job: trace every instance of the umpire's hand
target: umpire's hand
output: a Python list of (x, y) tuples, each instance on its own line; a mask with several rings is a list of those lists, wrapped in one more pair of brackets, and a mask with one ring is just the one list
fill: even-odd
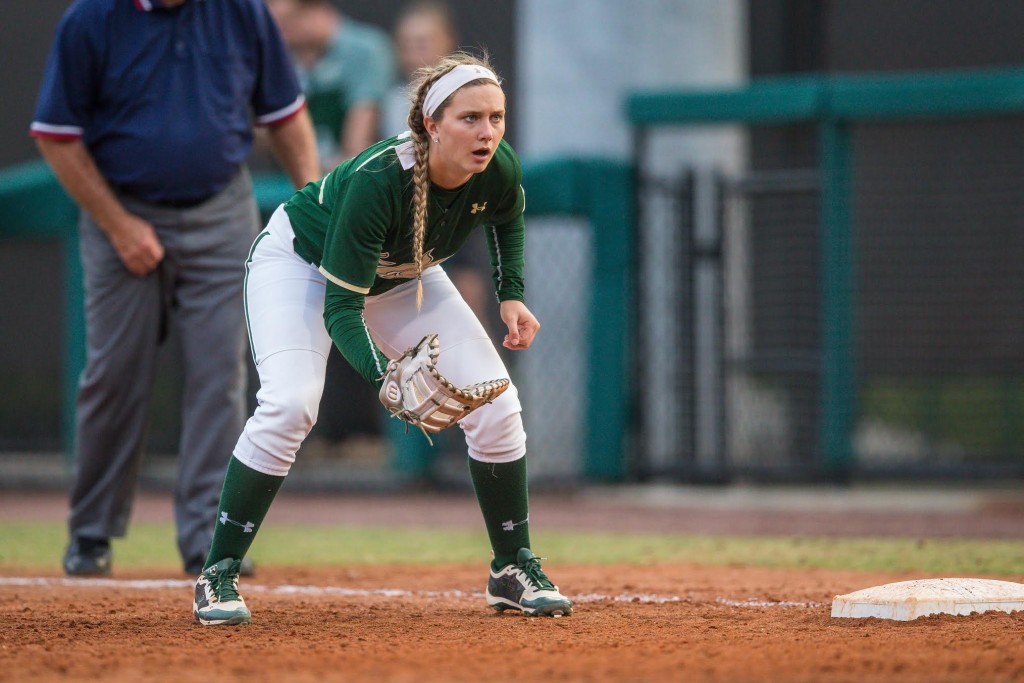
[(165, 251), (152, 225), (136, 216), (126, 213), (124, 217), (108, 228), (107, 232), (113, 246), (127, 269), (136, 277), (143, 277), (155, 269), (164, 257)]

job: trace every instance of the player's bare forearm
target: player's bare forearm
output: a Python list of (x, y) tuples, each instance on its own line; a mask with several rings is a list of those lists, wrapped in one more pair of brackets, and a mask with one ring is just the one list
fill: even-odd
[(540, 323), (523, 302), (516, 300), (507, 300), (500, 303), (500, 315), (509, 330), (503, 340), (503, 346), (511, 350), (523, 350), (530, 347), (540, 327)]
[(87, 148), (81, 140), (55, 140), (37, 137), (37, 145), (41, 153), (66, 191), (106, 234), (127, 269), (137, 276), (144, 276), (155, 268), (164, 257), (164, 249), (151, 225), (126, 210), (117, 198), (100, 172)]
[(284, 122), (269, 128), (270, 141), (275, 155), (295, 187), (300, 188), (310, 182), (318, 179), (321, 175), (313, 127), (307, 110), (304, 109), (297, 114)]

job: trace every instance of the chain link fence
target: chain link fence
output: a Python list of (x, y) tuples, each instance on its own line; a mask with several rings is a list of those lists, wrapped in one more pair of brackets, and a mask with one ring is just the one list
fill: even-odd
[[(669, 174), (640, 171), (640, 346), (638, 373), (650, 389), (638, 426), (634, 468), (640, 476), (712, 481), (748, 477), (791, 480), (842, 477), (994, 477), (1024, 473), (1024, 201), (1024, 153), (1016, 142), (1024, 132), (1024, 116), (1010, 112), (995, 116), (987, 112), (939, 113), (950, 101), (937, 99), (935, 116), (901, 116), (898, 96), (881, 104), (890, 114), (841, 123), (848, 163), (838, 215), (835, 185), (826, 196), (829, 169), (819, 128), (812, 124), (748, 125), (743, 134), (748, 150), (742, 171), (697, 164)], [(708, 117), (749, 120), (758, 116), (707, 97), (709, 115), (695, 114), (700, 105), (697, 94), (679, 108), (704, 127)], [(849, 458), (837, 469), (829, 459), (830, 428), (848, 423)], [(849, 381), (838, 420), (825, 387), (837, 365)], [(837, 270), (850, 273), (839, 309), (824, 295)], [(849, 248), (836, 250), (834, 227), (826, 228), (837, 214), (849, 229)], [(833, 337), (837, 317), (849, 324), (849, 354)], [(932, 106), (932, 99), (920, 99), (922, 110)]]

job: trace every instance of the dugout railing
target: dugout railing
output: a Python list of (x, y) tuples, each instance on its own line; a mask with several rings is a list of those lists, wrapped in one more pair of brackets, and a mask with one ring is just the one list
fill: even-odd
[[(549, 458), (562, 459), (561, 478), (573, 481), (615, 481), (625, 476), (627, 419), (626, 391), (630, 324), (632, 173), (625, 163), (599, 159), (549, 159), (523, 164), (528, 218), (573, 217), (586, 223), (588, 245), (582, 281), (556, 281), (555, 292), (527, 291), (533, 297), (558, 297), (561, 289), (580, 289), (585, 303), (583, 334), (560, 348), (540, 352), (554, 355), (541, 367), (581, 365), (582, 386), (552, 386), (536, 390), (554, 401), (534, 418), (553, 426), (549, 430), (573, 430), (575, 452), (548, 454)], [(0, 407), (0, 430), (13, 433), (12, 423), (29, 423), (0, 457), (20, 457), (18, 481), (0, 482), (17, 486), (19, 481), (39, 484), (40, 477), (53, 476), (54, 467), (32, 474), (33, 451), (61, 451), (67, 459), (71, 454), (77, 380), (84, 363), (85, 332), (81, 265), (78, 252), (77, 208), (62, 190), (45, 162), (29, 162), (0, 171), (0, 200), (7, 216), (0, 229), (0, 246), (40, 242), (58, 245), (61, 266), (39, 278), (45, 288), (60, 288), (59, 302), (52, 314), (62, 318), (61, 359), (51, 358), (47, 364), (60, 366), (59, 388), (51, 389), (48, 377), (38, 377), (29, 368), (8, 389), (9, 400)], [(306, 483), (311, 487), (330, 489), (333, 485), (386, 486), (422, 472), (431, 457), (424, 438), (415, 430), (407, 435), (397, 420), (387, 420), (386, 434), (392, 444), (387, 473), (367, 480), (341, 473), (333, 479), (326, 468), (312, 474)], [(254, 176), (255, 193), (264, 220), (292, 192), (286, 177), (274, 173)], [(558, 274), (558, 253), (546, 254), (542, 244), (534, 253), (544, 269)], [(17, 393), (30, 391), (26, 384), (47, 385), (35, 394), (58, 395), (51, 399), (41, 398), (28, 407)], [(578, 415), (564, 414), (559, 397), (574, 397), (582, 406)], [(39, 334), (7, 325), (2, 334)], [(18, 366), (18, 358), (5, 358), (5, 368)], [(6, 299), (8, 306), (19, 306), (17, 294)], [(560, 321), (551, 319), (545, 326), (555, 329)], [(544, 384), (543, 376), (532, 381)]]
[[(659, 311), (635, 282), (639, 336), (632, 375), (645, 384), (658, 373), (649, 351), (668, 341), (679, 348), (656, 401), (671, 404), (657, 420), (636, 408), (654, 403), (654, 395), (634, 394), (632, 430), (636, 436), (630, 468), (637, 477), (703, 481), (758, 479), (846, 480), (851, 477), (999, 477), (1024, 475), (1024, 267), (1023, 158), (1019, 141), (1024, 133), (1024, 69), (871, 75), (811, 75), (755, 81), (741, 88), (633, 92), (626, 100), (627, 116), (635, 130), (634, 165), (637, 170), (637, 273), (672, 291)], [(653, 134), (669, 130), (698, 131), (727, 126), (739, 131), (745, 152), (739, 170), (686, 164), (673, 175), (649, 169)], [(656, 231), (665, 232), (679, 272), (659, 271), (649, 245)], [(674, 328), (657, 323), (672, 318)]]

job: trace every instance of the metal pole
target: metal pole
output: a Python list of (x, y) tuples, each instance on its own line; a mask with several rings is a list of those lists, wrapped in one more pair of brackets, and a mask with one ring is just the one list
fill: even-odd
[(839, 476), (849, 471), (854, 465), (853, 436), (856, 410), (854, 315), (854, 258), (851, 211), (852, 203), (852, 152), (848, 125), (844, 121), (824, 120), (820, 125), (820, 156), (822, 183), (821, 206), (822, 329), (821, 404), (820, 442), (823, 467), (826, 473)]
[(697, 173), (695, 177), (694, 212), (691, 252), (693, 272), (693, 313), (694, 459), (698, 470), (709, 473), (717, 471), (722, 465), (723, 446), (721, 425), (724, 402), (721, 371), (723, 347), (722, 334), (721, 223), (719, 185), (717, 173), (708, 168)]

